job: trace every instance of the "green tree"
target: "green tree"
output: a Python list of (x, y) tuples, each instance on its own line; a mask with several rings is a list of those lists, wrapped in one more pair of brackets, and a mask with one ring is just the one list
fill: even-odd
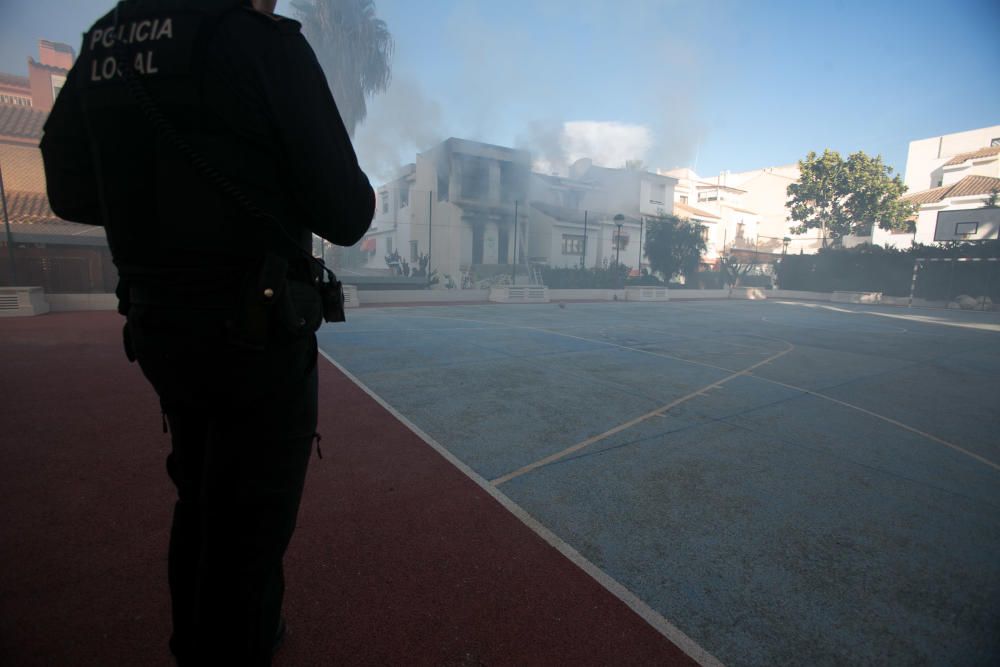
[(697, 273), (701, 257), (707, 248), (700, 225), (693, 225), (675, 216), (668, 215), (647, 220), (644, 253), (653, 271), (660, 273), (668, 281), (678, 275), (682, 275), (691, 280)]
[(367, 98), (386, 90), (391, 79), (391, 63), (394, 44), (385, 22), (377, 18), (373, 0), (297, 0), (292, 3), (303, 24), (304, 32), (325, 72), (342, 118), (349, 134), (353, 136), (356, 128), (367, 116)]
[(883, 164), (881, 156), (872, 157), (862, 152), (853, 153), (845, 161), (838, 152), (827, 149), (820, 157), (812, 151), (799, 164), (801, 175), (799, 181), (788, 186), (789, 205), (792, 219), (801, 224), (791, 229), (796, 233), (803, 233), (810, 229), (821, 229), (824, 239), (831, 238), (837, 245), (842, 237), (849, 234), (864, 236), (870, 235), (875, 225), (884, 230), (904, 230), (916, 209), (914, 205), (901, 199), (907, 188), (898, 174), (894, 176), (892, 167)]

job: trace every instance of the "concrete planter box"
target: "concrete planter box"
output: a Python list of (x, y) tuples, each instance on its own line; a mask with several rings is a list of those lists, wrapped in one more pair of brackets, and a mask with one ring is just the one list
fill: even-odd
[(489, 301), (500, 303), (545, 303), (549, 302), (548, 288), (539, 286), (503, 286), (490, 288), (489, 297)]
[(882, 302), (882, 292), (856, 292), (834, 291), (830, 299), (832, 302), (858, 304), (877, 304)]
[(344, 299), (344, 308), (357, 308), (360, 304), (357, 287), (353, 285), (343, 285)]
[(763, 300), (767, 299), (767, 294), (764, 289), (756, 287), (731, 287), (729, 298), (743, 300)]
[(670, 299), (667, 287), (645, 286), (626, 287), (626, 301), (667, 301)]
[(46, 301), (43, 288), (39, 287), (1, 287), (0, 292), (0, 317), (18, 317), (38, 315), (49, 312), (50, 308), (49, 303)]

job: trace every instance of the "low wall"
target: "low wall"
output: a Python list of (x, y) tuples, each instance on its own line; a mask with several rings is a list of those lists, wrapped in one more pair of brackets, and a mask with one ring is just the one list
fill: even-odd
[(781, 298), (797, 300), (831, 301), (832, 293), (815, 292), (777, 289), (772, 289), (767, 292), (768, 298)]
[(864, 292), (842, 291), (834, 291), (829, 299), (833, 302), (856, 304), (877, 304), (882, 301), (882, 292)]
[(676, 289), (674, 290), (668, 290), (668, 296), (671, 301), (696, 299), (730, 299), (730, 289), (704, 289), (700, 290), (692, 289)]
[(118, 302), (116, 294), (100, 293), (86, 293), (82, 294), (46, 294), (45, 298), (53, 312), (78, 311), (101, 310), (117, 310)]
[[(489, 290), (454, 290), (402, 290), (362, 291), (356, 294), (361, 306), (408, 304), (489, 303)], [(19, 314), (39, 314), (46, 312), (45, 301), (52, 312), (99, 310), (117, 310), (117, 299), (114, 294), (97, 293), (91, 294), (44, 294), (40, 302), (41, 288), (36, 288), (36, 304), (31, 312), (25, 311)], [(553, 301), (626, 301), (626, 290), (594, 289), (561, 289), (548, 291), (549, 299)], [(700, 299), (718, 299), (741, 298), (735, 294), (731, 297), (728, 289), (708, 290), (675, 290), (668, 290), (669, 301)], [(828, 293), (774, 289), (762, 291), (768, 299), (807, 300), (831, 302), (834, 294)], [(947, 308), (947, 302), (914, 298), (912, 306), (925, 308)], [(909, 297), (883, 297), (880, 305), (909, 306)]]
[(362, 291), (358, 293), (358, 299), (362, 306), (385, 304), (431, 303), (446, 304), (450, 302), (488, 302), (489, 290), (463, 290), (453, 289), (451, 290), (396, 290), (374, 291)]
[(729, 298), (740, 300), (764, 300), (768, 298), (767, 293), (764, 289), (756, 287), (731, 287)]
[(549, 296), (551, 301), (603, 301), (626, 300), (626, 290), (600, 289), (549, 289)]

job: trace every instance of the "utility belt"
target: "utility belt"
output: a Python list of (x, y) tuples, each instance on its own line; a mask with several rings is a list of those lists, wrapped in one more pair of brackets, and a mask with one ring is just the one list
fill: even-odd
[[(228, 340), (232, 344), (245, 349), (263, 350), (274, 336), (285, 338), (316, 331), (323, 321), (343, 321), (343, 291), (339, 281), (323, 281), (322, 270), (312, 268), (316, 263), (289, 259), (268, 253), (257, 270), (247, 271), (244, 276), (230, 274), (227, 279), (208, 282), (191, 273), (187, 274), (187, 280), (145, 280), (123, 276), (116, 291), (119, 298), (119, 312), (127, 315), (133, 306), (183, 310), (218, 311), (225, 320)], [(126, 351), (132, 356), (126, 330)]]

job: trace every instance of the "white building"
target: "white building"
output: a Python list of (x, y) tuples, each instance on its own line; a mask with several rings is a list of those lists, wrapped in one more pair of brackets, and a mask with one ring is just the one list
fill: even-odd
[(582, 159), (571, 165), (569, 177), (532, 174), (529, 248), (532, 261), (554, 267), (605, 267), (617, 262), (630, 267), (637, 273), (646, 263), (642, 258), (646, 218), (670, 214), (673, 210), (674, 189), (678, 179), (646, 171), (608, 168), (594, 165), (590, 159)]
[[(651, 172), (599, 167), (584, 159), (574, 164), (568, 177), (531, 173), (528, 152), (453, 138), (417, 156), (416, 162), (403, 168), (397, 178), (377, 189), (377, 206), (372, 228), (358, 246), (366, 255), (365, 269), (390, 270), (385, 257), (398, 253), (400, 262), (416, 268), (421, 256), (429, 253), (431, 270), (437, 270), (443, 284), (447, 275), (458, 285), (466, 275), (478, 280), (500, 274), (517, 274), (526, 278), (532, 265), (606, 267), (617, 261), (639, 271), (645, 217), (672, 213), (676, 179)], [(518, 220), (515, 236), (514, 213)]]
[[(910, 193), (919, 192), (951, 184), (956, 182), (955, 174), (958, 170), (954, 160), (957, 156), (976, 152), (981, 149), (1000, 147), (1000, 125), (994, 126), (923, 139), (910, 142), (907, 157), (904, 182)], [(988, 173), (980, 173), (970, 170), (966, 175), (996, 175)], [(968, 165), (969, 169), (974, 169), (975, 165)]]
[(795, 235), (789, 231), (794, 222), (786, 205), (788, 185), (796, 181), (799, 173), (796, 165), (773, 167), (745, 172), (723, 172), (715, 177), (700, 177), (692, 169), (682, 168), (663, 172), (680, 179), (676, 190), (675, 214), (706, 226), (707, 251), (704, 258), (707, 265), (716, 266), (719, 259), (734, 252), (745, 255), (751, 252), (762, 263), (767, 263), (782, 252), (815, 252), (821, 245), (816, 234)]
[(903, 199), (919, 205), (913, 232), (896, 232), (874, 229), (873, 243), (907, 249), (914, 243), (929, 244), (951, 241), (996, 239), (1000, 225), (1000, 209), (983, 209), (993, 191), (1000, 190), (1000, 125), (914, 141), (909, 146), (905, 180), (909, 191)]
[(402, 260), (415, 268), (422, 255), (429, 255), (430, 270), (436, 270), (443, 283), (447, 275), (458, 284), (464, 272), (483, 277), (499, 272), (510, 273), (514, 261), (515, 237), (514, 214), (519, 206), (517, 234), (518, 256), (526, 253), (524, 246), (530, 174), (530, 155), (524, 151), (454, 138), (450, 139), (417, 156), (416, 162), (404, 168), (397, 179), (377, 189), (378, 204), (372, 227), (359, 246), (369, 257), (366, 267), (387, 269), (386, 256), (398, 251)]

